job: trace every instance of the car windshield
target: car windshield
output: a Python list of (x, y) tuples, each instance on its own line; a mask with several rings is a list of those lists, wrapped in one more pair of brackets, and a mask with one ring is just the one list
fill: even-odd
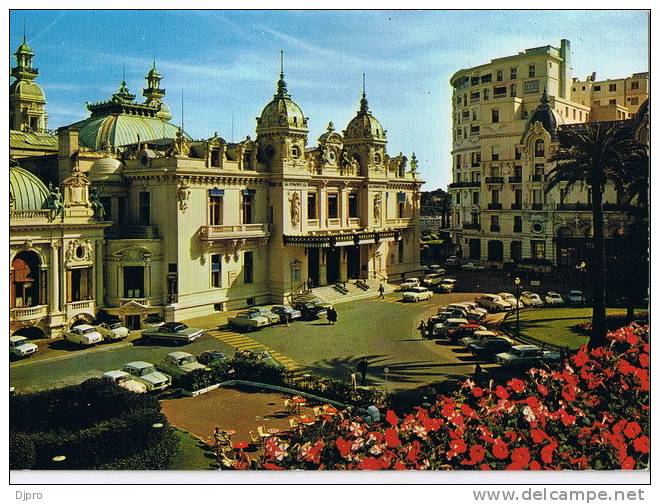
[(127, 382), (130, 380), (130, 377), (125, 375), (120, 375), (122, 376), (118, 376), (114, 379), (115, 383), (119, 384)]
[(18, 340), (20, 341), (16, 341), (12, 342), (12, 346), (17, 347), (26, 345), (29, 343), (28, 340)]
[(80, 330), (81, 334), (86, 334), (91, 333), (95, 331), (95, 328), (91, 327), (89, 328), (88, 328)]
[(183, 357), (178, 360), (178, 365), (181, 366), (189, 363), (193, 363), (197, 361), (193, 355), (189, 356)]
[(114, 323), (112, 323), (108, 324), (108, 328), (111, 329), (117, 329), (122, 327), (122, 324), (118, 322)]
[(143, 376), (147, 375), (156, 371), (155, 366), (151, 365), (152, 366), (147, 366), (143, 368), (138, 370), (138, 376)]

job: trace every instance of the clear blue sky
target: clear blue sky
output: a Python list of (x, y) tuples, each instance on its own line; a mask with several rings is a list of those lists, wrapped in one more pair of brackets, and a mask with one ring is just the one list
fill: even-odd
[(455, 71), (529, 48), (549, 44), (558, 47), (561, 37), (571, 40), (574, 75), (582, 79), (596, 70), (599, 79), (621, 77), (648, 70), (648, 20), (646, 12), (634, 11), (61, 11), (12, 11), (9, 47), (13, 52), (21, 40), (25, 20), (28, 41), (36, 54), (34, 63), (48, 100), (49, 126), (54, 129), (88, 116), (84, 103), (107, 99), (118, 87), (124, 65), (129, 89), (139, 96), (154, 53), (176, 124), (180, 123), (181, 93), (184, 89), (185, 128), (194, 138), (208, 138), (216, 131), (227, 140), (235, 140), (255, 135), (256, 118), (274, 93), (279, 71), (279, 49), (285, 50), (285, 71), (289, 92), (310, 119), (309, 145), (313, 145), (331, 119), (339, 131), (344, 129), (359, 107), (362, 71), (366, 73), (368, 99), (373, 113), (388, 132), (388, 153), (417, 153), (427, 190), (446, 186), (450, 180), (451, 120), (451, 90), (448, 79)]

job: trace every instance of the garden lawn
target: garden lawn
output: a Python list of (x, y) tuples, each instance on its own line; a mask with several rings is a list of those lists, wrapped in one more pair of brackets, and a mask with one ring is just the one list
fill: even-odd
[(210, 464), (216, 461), (209, 446), (205, 444), (187, 431), (175, 428), (176, 435), (179, 439), (179, 452), (177, 458), (172, 462), (171, 470), (204, 470), (212, 468)]
[[(590, 322), (592, 315), (592, 308), (543, 308), (527, 309), (520, 312), (520, 333), (545, 342), (568, 347), (575, 350), (581, 345), (587, 343), (589, 338), (588, 334), (578, 331), (574, 326), (582, 322)], [(507, 320), (507, 329), (514, 336), (516, 329), (516, 317), (513, 313)], [(620, 314), (625, 314), (626, 309), (607, 309), (607, 315)]]

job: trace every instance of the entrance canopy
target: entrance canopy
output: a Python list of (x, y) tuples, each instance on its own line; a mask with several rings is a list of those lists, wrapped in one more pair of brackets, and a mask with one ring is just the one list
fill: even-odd
[(309, 248), (328, 248), (346, 246), (355, 246), (363, 244), (370, 244), (389, 241), (398, 241), (400, 238), (400, 231), (396, 230), (389, 230), (387, 231), (368, 231), (349, 233), (339, 233), (324, 235), (283, 235), (283, 242), (285, 246)]

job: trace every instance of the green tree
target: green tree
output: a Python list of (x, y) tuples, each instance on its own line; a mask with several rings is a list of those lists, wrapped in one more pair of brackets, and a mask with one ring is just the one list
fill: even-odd
[(619, 123), (605, 123), (593, 122), (560, 129), (558, 133), (559, 145), (550, 161), (557, 164), (551, 172), (545, 189), (546, 193), (560, 184), (565, 184), (566, 188), (578, 185), (590, 187), (592, 191), (592, 199), (593, 253), (589, 267), (593, 283), (593, 304), (592, 332), (588, 347), (593, 348), (607, 344), (606, 336), (604, 215), (603, 210), (603, 195), (608, 182), (612, 183), (621, 194), (625, 194), (632, 181), (638, 177), (640, 162), (645, 156), (645, 148), (632, 138), (630, 130)]

